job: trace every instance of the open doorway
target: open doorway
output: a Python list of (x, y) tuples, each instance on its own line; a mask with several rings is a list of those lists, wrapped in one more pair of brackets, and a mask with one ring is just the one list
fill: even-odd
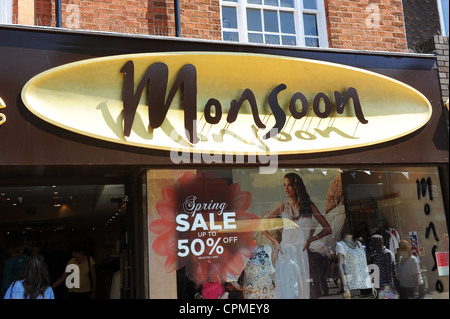
[[(127, 244), (127, 198), (125, 194), (125, 188), (123, 184), (110, 184), (106, 185), (59, 185), (4, 187), (0, 187), (0, 280), (2, 288), (2, 297), (12, 278), (17, 275), (18, 268), (12, 274), (9, 260), (37, 252), (43, 255), (48, 265), (51, 282), (56, 281), (64, 271), (67, 263), (71, 257), (72, 251), (71, 247), (76, 243), (83, 242), (89, 255), (95, 260), (96, 276), (96, 297), (100, 299), (114, 299), (125, 298), (129, 283), (129, 255)], [(67, 290), (64, 284), (55, 289), (55, 298), (60, 299), (65, 298)]]

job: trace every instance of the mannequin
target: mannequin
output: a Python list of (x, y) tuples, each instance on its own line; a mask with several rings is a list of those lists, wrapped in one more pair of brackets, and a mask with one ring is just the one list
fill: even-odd
[(272, 251), (270, 245), (259, 245), (254, 248), (253, 255), (249, 260), (244, 270), (243, 289), (245, 299), (271, 299), (275, 298), (274, 293), (274, 284), (272, 279), (272, 275), (275, 271), (275, 269), (272, 265), (271, 258)]
[(338, 263), (338, 266), (344, 291), (344, 298), (349, 299), (361, 289), (368, 289), (373, 288), (370, 277), (364, 248), (362, 244), (358, 241), (353, 239), (352, 234), (346, 232), (341, 241), (337, 242), (336, 247), (336, 251)]

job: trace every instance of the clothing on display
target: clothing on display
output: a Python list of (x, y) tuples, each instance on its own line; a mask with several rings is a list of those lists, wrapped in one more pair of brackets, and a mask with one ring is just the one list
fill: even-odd
[(393, 228), (389, 228), (390, 237), (389, 240), (389, 245), (388, 247), (391, 252), (395, 255), (397, 253), (397, 249), (399, 248), (400, 235), (398, 231), (397, 230)]
[(120, 279), (121, 281), (120, 275), (121, 277), (121, 272), (119, 271), (117, 271), (113, 273), (111, 281), (111, 286), (110, 290), (109, 299), (121, 299), (120, 288), (121, 290), (121, 284)]
[(244, 299), (271, 299), (275, 298), (274, 283), (273, 285), (272, 275), (275, 271), (271, 261), (271, 247), (267, 245), (262, 246), (257, 246), (255, 249), (255, 253), (248, 261), (244, 271), (243, 287), (250, 285), (249, 289), (244, 291)]
[(348, 290), (362, 289), (367, 289), (372, 288), (366, 257), (366, 254), (363, 245), (358, 241), (352, 241), (345, 240), (339, 241), (336, 245), (336, 254), (341, 254), (344, 258), (344, 269), (347, 285)]
[[(285, 299), (310, 299), (309, 272), (309, 264), (307, 251), (303, 249), (310, 232), (311, 226), (311, 217), (300, 216), (299, 218), (294, 220), (298, 228), (285, 227), (282, 231), (282, 240), (280, 244), (281, 251), (278, 255), (276, 265), (275, 282), (276, 286), (275, 291), (276, 298)], [(280, 216), (286, 220), (292, 220), (294, 215), (293, 209), (289, 203), (284, 204), (285, 209)]]

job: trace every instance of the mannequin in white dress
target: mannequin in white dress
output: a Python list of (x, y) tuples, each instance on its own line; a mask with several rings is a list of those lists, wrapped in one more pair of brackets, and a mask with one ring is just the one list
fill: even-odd
[[(281, 242), (279, 243), (269, 232), (265, 231), (264, 234), (269, 238), (272, 243), (276, 259), (275, 270), (275, 294), (276, 298), (289, 299), (310, 299), (308, 250), (311, 243), (331, 233), (331, 229), (328, 223), (311, 200), (301, 177), (294, 173), (285, 174), (284, 181), (284, 187), (286, 195), (290, 200), (286, 203), (281, 203), (274, 208), (265, 218), (271, 218), (282, 217), (286, 224), (294, 222), (298, 227), (285, 227), (282, 231)], [(322, 230), (316, 236), (309, 237), (311, 230), (311, 220), (313, 215), (322, 227)]]

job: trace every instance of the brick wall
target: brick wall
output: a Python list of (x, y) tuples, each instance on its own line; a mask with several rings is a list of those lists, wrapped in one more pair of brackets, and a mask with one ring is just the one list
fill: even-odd
[[(325, 0), (326, 8), (329, 43), (330, 48), (376, 51), (406, 52), (407, 48), (403, 13), (402, 0)], [(62, 0), (62, 28), (152, 35), (175, 36), (174, 0)], [(221, 40), (220, 0), (180, 0), (181, 32), (181, 37), (214, 40)], [(35, 24), (43, 26), (56, 26), (55, 0), (34, 0), (36, 8)], [(14, 0), (18, 1), (30, 1), (28, 0)]]
[(35, 3), (35, 25), (40, 26), (53, 26), (53, 28), (56, 24), (54, 9), (54, 1), (48, 0), (36, 0)]
[(26, 25), (34, 25), (35, 17), (35, 0), (13, 0), (12, 4), (13, 6), (12, 19), (13, 23), (21, 24)]
[(436, 56), (441, 93), (444, 102), (448, 100), (449, 96), (449, 37), (435, 35), (430, 37), (413, 48), (412, 52), (413, 51), (420, 53), (436, 54)]
[(220, 0), (180, 0), (180, 6), (181, 24), (182, 36), (212, 40), (222, 40), (221, 31)]
[[(144, 34), (168, 36), (175, 36), (174, 0), (61, 0), (62, 24), (63, 28), (136, 34)], [(220, 13), (219, 0), (180, 0), (181, 32), (181, 37), (221, 40), (220, 26)], [(36, 0), (36, 25), (45, 26), (56, 26), (55, 7), (55, 0)]]
[(327, 22), (329, 41), (330, 48), (398, 52), (406, 52), (407, 48), (403, 15), (402, 0), (362, 0), (358, 1), (348, 0), (326, 0)]
[(441, 88), (441, 92), (444, 102), (448, 101), (449, 97), (449, 37), (441, 36), (433, 36), (435, 44), (435, 51), (437, 58), (438, 69), (440, 81)]

